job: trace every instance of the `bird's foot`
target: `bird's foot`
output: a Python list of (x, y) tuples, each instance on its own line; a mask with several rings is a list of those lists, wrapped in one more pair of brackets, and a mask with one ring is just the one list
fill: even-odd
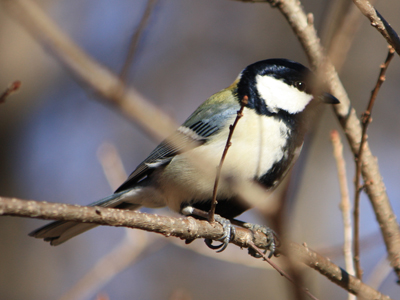
[(212, 245), (213, 240), (209, 239), (205, 239), (205, 242), (208, 247), (214, 250), (218, 249), (217, 253), (224, 251), (227, 247), (231, 239), (234, 239), (236, 233), (236, 229), (235, 228), (228, 219), (224, 218), (219, 215), (214, 215), (214, 217), (215, 221), (221, 224), (223, 228), (224, 234), (223, 232), (223, 236), (216, 240), (223, 242), (219, 245)]
[[(222, 237), (218, 238), (217, 241), (223, 242), (219, 245), (212, 245), (213, 239), (205, 239), (205, 242), (208, 247), (214, 250), (219, 250), (216, 252), (221, 252), (226, 249), (231, 239), (234, 239), (236, 231), (234, 226), (232, 225), (230, 220), (222, 217), (216, 214), (214, 216), (214, 220), (222, 225), (223, 229), (223, 233)], [(208, 212), (203, 211), (198, 209), (191, 206), (185, 206), (181, 211), (181, 213), (188, 216), (190, 215), (200, 217), (208, 220)], [(192, 241), (187, 241), (185, 242), (189, 243)]]
[[(271, 258), (275, 253), (277, 245), (279, 245), (279, 240), (275, 231), (274, 231), (270, 228), (264, 225), (261, 225), (249, 223), (244, 223), (243, 222), (242, 227), (249, 229), (254, 232), (257, 231), (261, 232), (266, 235), (267, 239), (267, 247), (264, 251), (264, 254), (266, 254), (268, 250), (269, 252), (268, 258)], [(253, 256), (260, 259), (261, 255), (257, 253), (251, 248), (249, 248), (249, 254)]]

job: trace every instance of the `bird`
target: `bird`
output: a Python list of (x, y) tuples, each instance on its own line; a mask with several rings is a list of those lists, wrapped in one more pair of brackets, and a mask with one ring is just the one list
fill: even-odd
[[(210, 210), (216, 173), (231, 127), (237, 116), (237, 112), (242, 108), (242, 117), (237, 123), (230, 140), (231, 144), (225, 158), (223, 166), (235, 180), (245, 180), (257, 183), (270, 192), (277, 187), (298, 157), (304, 142), (305, 134), (309, 129), (313, 113), (318, 103), (338, 104), (339, 100), (316, 86), (315, 74), (300, 63), (282, 58), (274, 58), (256, 62), (243, 69), (231, 85), (213, 95), (196, 109), (182, 125), (168, 138), (160, 143), (113, 194), (89, 205), (112, 208), (134, 210), (141, 207), (158, 208), (167, 206), (174, 211), (187, 215), (193, 215), (196, 210), (206, 212)], [(228, 183), (222, 181), (218, 188), (215, 220), (224, 226), (224, 235), (219, 239), (223, 243), (218, 246), (211, 245), (212, 241), (206, 239), (206, 244), (213, 249), (224, 250), (235, 232), (230, 221), (251, 207), (244, 203)], [(32, 232), (28, 235), (50, 242), (52, 246), (60, 245), (71, 238), (97, 226), (96, 224), (65, 221), (55, 221)], [(191, 154), (197, 157), (202, 156), (206, 160), (201, 164), (210, 172), (206, 175), (194, 167), (189, 158)], [(265, 230), (266, 235), (272, 240), (271, 231)]]

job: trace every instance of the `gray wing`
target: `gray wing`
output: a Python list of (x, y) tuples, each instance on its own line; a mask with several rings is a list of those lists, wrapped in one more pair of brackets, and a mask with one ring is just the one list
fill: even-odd
[[(185, 121), (183, 125), (178, 128), (176, 132), (167, 139), (160, 143), (140, 165), (132, 172), (128, 178), (115, 192), (117, 193), (130, 188), (148, 177), (157, 167), (168, 165), (175, 155), (179, 154), (204, 144), (214, 135), (227, 125), (225, 124), (235, 115), (240, 106), (236, 101), (224, 101), (225, 103), (219, 103), (222, 97), (230, 96), (230, 100), (233, 100), (232, 92), (224, 90), (216, 94), (204, 103)], [(229, 92), (228, 96), (225, 94), (219, 94)]]

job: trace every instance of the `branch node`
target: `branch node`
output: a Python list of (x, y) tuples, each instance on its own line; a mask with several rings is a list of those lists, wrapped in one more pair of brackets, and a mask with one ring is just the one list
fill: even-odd
[(187, 227), (188, 233), (192, 234), (196, 232), (197, 232), (198, 228), (197, 223), (193, 217), (189, 216), (187, 217), (188, 223), (188, 229)]
[(313, 26), (314, 24), (314, 17), (313, 13), (308, 13), (307, 16), (307, 23), (309, 26)]

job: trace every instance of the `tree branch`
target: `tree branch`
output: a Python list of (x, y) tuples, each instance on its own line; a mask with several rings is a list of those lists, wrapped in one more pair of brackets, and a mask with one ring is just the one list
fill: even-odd
[[(343, 155), (343, 145), (340, 138), (339, 133), (334, 129), (331, 133), (331, 141), (332, 141), (334, 157), (336, 161), (339, 182), (341, 194), (340, 210), (342, 211), (342, 216), (344, 231), (344, 240), (343, 251), (345, 262), (347, 272), (352, 275), (355, 274), (353, 262), (352, 251), (352, 237), (351, 214), (351, 206), (348, 188), (345, 161)], [(354, 299), (354, 296), (349, 294), (348, 300)]]
[[(138, 123), (143, 130), (158, 141), (165, 139), (178, 127), (171, 119), (132, 88), (126, 89), (117, 76), (94, 60), (61, 31), (55, 23), (42, 11), (38, 5), (31, 0), (0, 0), (0, 4), (17, 19), (34, 38), (57, 59), (61, 62), (64, 66), (78, 81), (82, 81), (103, 98), (104, 102), (113, 105), (123, 114)], [(234, 187), (244, 200), (251, 199), (253, 204), (257, 199), (264, 202), (267, 194), (265, 190), (254, 184), (247, 182), (240, 182)], [(199, 172), (203, 172), (204, 176), (209, 176), (214, 172), (203, 163), (211, 153), (206, 153), (199, 155), (183, 153)], [(228, 175), (234, 170), (223, 170), (221, 179), (232, 185), (232, 180), (227, 181)], [(183, 147), (180, 138), (175, 136), (167, 141), (173, 145), (177, 143), (179, 147)]]
[(394, 55), (394, 48), (391, 46), (389, 46), (388, 54), (384, 64), (382, 64), (379, 76), (375, 87), (371, 93), (371, 97), (366, 110), (363, 114), (362, 119), (362, 136), (360, 144), (358, 153), (355, 155), (356, 167), (354, 185), (355, 183), (354, 210), (354, 260), (356, 269), (356, 273), (358, 278), (362, 279), (362, 270), (360, 264), (360, 256), (359, 233), (360, 198), (362, 189), (370, 183), (365, 181), (363, 187), (360, 183), (361, 171), (364, 146), (367, 140), (367, 130), (368, 126), (371, 121), (371, 116), (373, 107), (380, 88), (385, 80), (385, 75), (388, 67)]
[[(339, 12), (340, 16), (344, 16), (339, 20), (331, 20), (325, 24), (335, 24), (336, 29), (330, 41), (328, 36), (329, 45), (327, 53), (330, 60), (335, 67), (336, 70), (339, 74), (345, 62), (351, 47), (364, 18), (360, 13), (358, 8), (350, 2), (346, 0), (342, 1), (342, 2), (347, 8), (344, 12), (344, 8)], [(333, 2), (335, 3), (341, 3), (340, 2)]]
[(36, 3), (30, 0), (0, 0), (0, 2), (7, 11), (20, 22), (29, 33), (52, 55), (78, 80), (82, 82), (104, 99), (106, 103), (118, 109), (123, 115), (136, 122), (146, 133), (160, 141), (169, 135), (178, 127), (169, 117), (149, 101), (132, 88), (126, 89), (125, 86), (116, 75), (93, 59), (71, 40), (42, 10)]
[(307, 245), (301, 245), (292, 243), (285, 249), (289, 249), (295, 253), (297, 259), (325, 276), (333, 282), (362, 299), (390, 299), (390, 297), (382, 294), (365, 284), (355, 277), (350, 275), (344, 270), (333, 263), (328, 259), (320, 255), (307, 247)]
[[(177, 218), (150, 214), (133, 211), (110, 208), (92, 207), (54, 203), (40, 202), (31, 200), (29, 201), (12, 198), (0, 197), (0, 215), (7, 215), (34, 218), (58, 220), (91, 223), (120, 227), (126, 227), (144, 230), (161, 234), (167, 237), (174, 236), (183, 239), (217, 239), (223, 235), (223, 229), (221, 225), (217, 223), (212, 224), (207, 221), (197, 220), (191, 217), (183, 218)], [(329, 260), (319, 255), (306, 247), (291, 243), (287, 247), (282, 247), (281, 253), (293, 255), (293, 258), (306, 264), (319, 272), (335, 283), (356, 295), (368, 299), (391, 299), (387, 296), (383, 295), (347, 273)], [(268, 247), (268, 241), (264, 234), (237, 227), (234, 239), (230, 242), (242, 248), (247, 248), (251, 245), (264, 249)]]
[[(19, 200), (21, 199), (0, 197), (0, 215), (6, 215), (36, 218), (68, 221), (90, 223), (94, 223), (99, 225), (120, 226), (145, 230), (162, 234), (166, 236), (178, 236), (184, 239), (195, 239), (200, 237), (205, 238), (216, 239), (222, 235), (222, 226), (218, 224), (212, 226), (208, 221), (196, 221), (192, 218), (175, 218), (150, 214), (142, 213), (134, 211), (96, 207), (90, 207), (75, 205)], [(243, 233), (237, 241), (241, 247), (246, 247), (245, 241), (248, 237), (244, 239)]]
[[(80, 80), (85, 82), (89, 86), (128, 116), (136, 120), (143, 129), (158, 139), (162, 139), (177, 127), (162, 112), (148, 102), (133, 89), (126, 90), (116, 76), (93, 60), (60, 31), (56, 25), (45, 15), (35, 3), (29, 0), (0, 0), (1, 4), (18, 19), (21, 24), (55, 56)], [(366, 181), (373, 182), (367, 186), (367, 191), (375, 210), (385, 241), (392, 264), (400, 278), (400, 231), (386, 194), (377, 163), (366, 144), (363, 156), (362, 173)], [(284, 0), (275, 3), (286, 17), (302, 43), (313, 67), (323, 66), (324, 58), (321, 46), (312, 23), (312, 17), (306, 15), (297, 1), (293, 0), (288, 1)], [(361, 132), (360, 123), (354, 110), (350, 107), (350, 103), (346, 93), (333, 67), (328, 63), (324, 71), (328, 83), (335, 96), (341, 100), (341, 104), (334, 107), (354, 153), (358, 149), (361, 138)], [(28, 211), (35, 204), (24, 202), (26, 215), (38, 217), (34, 210)], [(153, 231), (168, 235), (175, 235), (172, 233), (165, 233), (164, 224)], [(114, 217), (109, 220), (115, 226), (125, 226)], [(192, 227), (188, 227), (189, 223), (185, 223), (187, 238), (194, 238), (191, 234), (187, 233)], [(103, 214), (107, 213), (100, 208), (99, 222), (104, 222)], [(211, 232), (202, 238), (213, 238)], [(114, 210), (113, 214), (120, 214), (123, 212)], [(21, 208), (21, 212), (25, 210)], [(87, 207), (83, 211), (87, 211)]]
[[(334, 67), (326, 58), (324, 51), (316, 32), (313, 22), (312, 14), (306, 14), (299, 0), (269, 0), (261, 1), (250, 1), (253, 2), (267, 2), (279, 9), (286, 19), (299, 40), (308, 57), (309, 61), (312, 66), (324, 80), (324, 82), (333, 94), (340, 100), (340, 104), (333, 106), (334, 111), (343, 129), (352, 151), (354, 155), (358, 155), (362, 133), (361, 124), (344, 88)], [(371, 152), (368, 142), (366, 142), (363, 151), (363, 156), (361, 162), (361, 170), (364, 182), (369, 182), (365, 189), (372, 205), (382, 233), (390, 260), (395, 272), (400, 281), (400, 230), (394, 213), (389, 200), (382, 178), (377, 161)]]
[(139, 24), (131, 39), (127, 55), (123, 66), (119, 76), (122, 82), (126, 83), (128, 75), (129, 69), (134, 60), (138, 47), (140, 40), (147, 26), (154, 8), (156, 5), (158, 0), (148, 0), (146, 6), (146, 7)]
[(252, 243), (250, 243), (249, 247), (255, 251), (259, 256), (263, 258), (264, 261), (271, 265), (271, 267), (275, 269), (282, 276), (286, 278), (289, 282), (293, 284), (296, 289), (298, 293), (297, 295), (297, 299), (303, 299), (302, 295), (299, 294), (300, 292), (305, 294), (306, 295), (310, 298), (315, 300), (319, 300), (312, 294), (311, 294), (307, 288), (305, 288), (298, 284), (299, 283), (277, 265), (268, 258), (268, 256)]
[(373, 6), (369, 1), (365, 0), (353, 0), (354, 3), (359, 9), (370, 21), (372, 26), (376, 28), (393, 48), (394, 48), (396, 52), (400, 55), (400, 38), (394, 29), (390, 25)]

